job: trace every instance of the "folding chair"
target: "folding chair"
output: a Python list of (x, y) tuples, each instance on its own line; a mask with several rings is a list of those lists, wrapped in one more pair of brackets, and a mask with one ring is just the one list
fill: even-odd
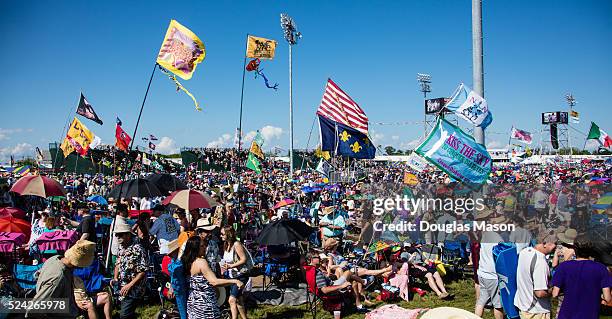
[(339, 293), (323, 294), (316, 283), (316, 267), (309, 265), (303, 265), (302, 267), (307, 285), (307, 303), (313, 319), (316, 319), (317, 307), (320, 303), (324, 310), (331, 312), (336, 311), (342, 311), (346, 303), (347, 296), (346, 293)]
[(17, 283), (20, 288), (24, 291), (23, 296), (25, 298), (30, 298), (34, 296), (36, 292), (37, 272), (42, 268), (42, 264), (35, 265), (13, 264), (13, 273), (15, 277)]

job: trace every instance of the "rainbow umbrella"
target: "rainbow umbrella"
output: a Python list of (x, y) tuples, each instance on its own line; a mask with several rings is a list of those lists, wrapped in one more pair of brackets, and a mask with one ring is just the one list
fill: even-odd
[(609, 192), (600, 197), (596, 203), (597, 204), (592, 205), (592, 208), (598, 210), (604, 210), (608, 208), (612, 203), (612, 192)]

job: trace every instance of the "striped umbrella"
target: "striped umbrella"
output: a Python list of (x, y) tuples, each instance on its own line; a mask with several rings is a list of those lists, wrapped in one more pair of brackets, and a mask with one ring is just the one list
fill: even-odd
[(66, 194), (63, 186), (56, 181), (50, 178), (44, 176), (36, 175), (26, 176), (21, 178), (14, 184), (10, 190), (11, 191), (21, 195), (30, 195), (42, 197), (46, 198), (52, 196), (65, 196)]
[(174, 192), (167, 197), (161, 203), (165, 205), (173, 204), (188, 211), (198, 208), (211, 208), (220, 204), (215, 201), (208, 195), (202, 192), (194, 190), (180, 190)]

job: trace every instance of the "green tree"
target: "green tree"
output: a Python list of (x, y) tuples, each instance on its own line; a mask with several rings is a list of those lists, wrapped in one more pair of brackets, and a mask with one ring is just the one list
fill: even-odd
[(396, 149), (394, 147), (390, 146), (387, 146), (383, 149), (385, 150), (385, 154), (388, 155), (395, 155), (396, 153)]

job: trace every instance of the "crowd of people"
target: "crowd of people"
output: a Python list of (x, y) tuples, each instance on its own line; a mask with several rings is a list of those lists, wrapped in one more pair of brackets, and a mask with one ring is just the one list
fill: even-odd
[[(560, 318), (596, 318), (612, 301), (610, 294), (612, 257), (607, 223), (594, 224), (595, 216), (612, 216), (612, 208), (594, 209), (594, 205), (610, 191), (611, 163), (600, 161), (574, 161), (540, 165), (495, 164), (488, 183), (477, 193), (432, 168), (419, 172), (401, 163), (353, 161), (349, 169), (360, 173), (350, 181), (335, 182), (313, 169), (298, 170), (291, 177), (286, 162), (263, 160), (261, 174), (237, 168), (235, 150), (206, 150), (206, 158), (224, 168), (220, 170), (200, 170), (196, 167), (187, 167), (167, 172), (193, 189), (206, 193), (216, 205), (211, 208), (187, 210), (161, 203), (165, 196), (149, 198), (109, 198), (111, 190), (127, 180), (146, 176), (152, 173), (134, 170), (126, 175), (53, 173), (48, 175), (64, 186), (66, 198), (46, 198), (21, 196), (8, 191), (20, 177), (5, 174), (6, 184), (0, 188), (0, 206), (21, 208), (28, 213), (25, 219), (31, 222), (27, 243), (13, 252), (1, 253), (2, 263), (0, 289), (4, 298), (24, 296), (23, 288), (17, 285), (13, 264), (43, 265), (36, 273), (32, 299), (67, 298), (70, 316), (134, 318), (145, 300), (157, 300), (157, 287), (167, 288), (163, 296), (173, 303), (181, 318), (221, 318), (222, 310), (217, 301), (220, 287), (228, 287), (227, 308), (232, 319), (248, 317), (248, 296), (255, 283), (258, 253), (262, 251), (256, 240), (258, 234), (267, 224), (296, 218), (316, 231), (303, 240), (309, 245), (272, 245), (263, 250), (269, 255), (299, 259), (301, 270), (311, 267), (315, 280), (306, 283), (322, 295), (346, 294), (358, 312), (366, 314), (374, 304), (372, 291), (390, 292), (407, 301), (415, 294), (431, 294), (451, 304), (455, 293), (447, 289), (451, 271), (447, 260), (435, 256), (434, 251), (450, 251), (451, 243), (458, 243), (461, 257), (455, 260), (474, 282), (476, 315), (481, 316), (487, 308), (492, 308), (496, 319), (504, 317), (496, 259), (500, 243), (507, 243), (517, 251), (516, 293), (512, 302), (523, 318), (550, 318), (553, 311)], [(441, 231), (416, 229), (395, 231), (381, 230), (376, 223), (396, 224), (423, 221), (447, 225), (483, 221), (498, 224), (512, 223), (516, 228), (508, 231), (490, 230)], [(481, 208), (467, 207), (423, 206), (408, 208), (385, 207), (382, 214), (375, 213), (375, 199), (397, 197), (461, 200), (479, 196), (483, 204)], [(41, 250), (36, 242), (44, 233), (74, 229), (76, 234), (71, 247)], [(87, 289), (92, 277), (79, 270), (85, 268), (106, 278), (98, 291)], [(419, 183), (404, 183), (405, 173), (414, 174)], [(559, 309), (552, 309), (551, 297), (558, 299)], [(66, 313), (48, 313), (44, 316), (66, 316)], [(87, 199), (99, 194), (105, 201)], [(28, 313), (33, 318), (42, 314)]]

